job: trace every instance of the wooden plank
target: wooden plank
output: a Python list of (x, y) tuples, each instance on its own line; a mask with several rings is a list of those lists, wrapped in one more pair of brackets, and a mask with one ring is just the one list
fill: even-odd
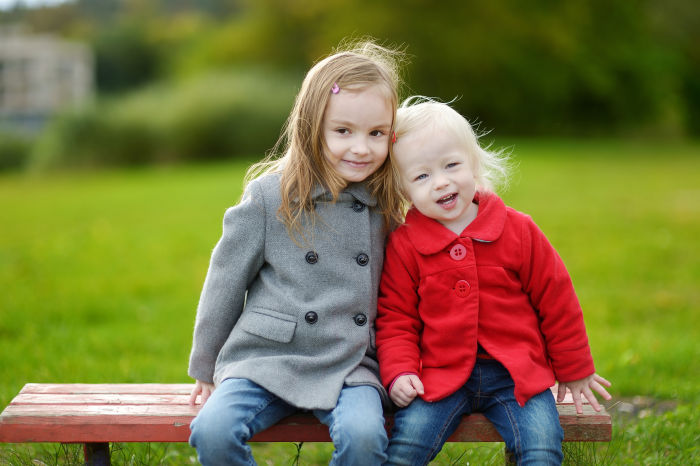
[[(0, 442), (39, 442), (43, 441), (66, 442), (118, 441), (123, 442), (153, 441), (170, 442), (185, 442), (189, 436), (189, 424), (194, 416), (158, 415), (103, 415), (86, 416), (39, 416), (3, 417), (0, 427)], [(253, 441), (296, 441), (321, 442), (329, 440), (328, 429), (309, 414), (299, 414), (282, 421), (268, 430), (258, 435)], [(595, 420), (582, 416), (575, 417), (565, 416), (560, 419), (565, 432), (565, 441), (606, 441), (610, 439), (611, 431), (610, 419), (603, 416), (597, 416)], [(493, 425), (482, 414), (477, 413), (465, 418), (449, 441), (502, 441)]]
[[(189, 436), (189, 424), (201, 407), (189, 405), (190, 384), (27, 384), (0, 416), (0, 442), (186, 442)], [(596, 413), (590, 405), (584, 404), (584, 415), (577, 415), (570, 394), (565, 402), (557, 405), (565, 435), (565, 441), (607, 441), (611, 439), (612, 426), (610, 416), (604, 411)], [(291, 416), (257, 436), (251, 441), (288, 442), (321, 442), (330, 441), (327, 428), (308, 412)], [(448, 441), (502, 441), (494, 427), (482, 414), (476, 413), (465, 418)], [(387, 415), (387, 429), (394, 419)]]
[(99, 404), (103, 405), (116, 404), (139, 404), (162, 405), (182, 405), (189, 404), (189, 395), (157, 394), (44, 394), (31, 394), (20, 393), (12, 402), (13, 405), (27, 405), (31, 404), (44, 405), (78, 405)]
[(62, 394), (98, 394), (102, 393), (125, 394), (170, 394), (189, 395), (194, 386), (193, 384), (166, 384), (146, 383), (106, 384), (47, 384), (27, 383), (19, 393), (33, 393), (37, 394), (41, 393)]
[[(194, 416), (146, 416), (118, 416), (50, 417), (30, 416), (32, 417), (10, 418), (0, 423), (0, 442), (60, 442), (64, 443), (103, 442), (187, 442), (190, 433), (189, 425)], [(327, 427), (310, 414), (300, 414), (291, 416), (255, 437), (252, 441), (288, 442), (293, 441), (323, 442), (330, 441)]]
[(114, 404), (96, 405), (91, 404), (85, 405), (56, 405), (27, 404), (23, 405), (10, 405), (3, 412), (0, 418), (3, 422), (18, 418), (31, 417), (66, 419), (66, 422), (70, 422), (70, 418), (83, 417), (87, 418), (100, 417), (104, 418), (104, 422), (119, 422), (119, 418), (123, 417), (127, 418), (136, 416), (145, 418), (152, 417), (188, 416), (195, 417), (199, 410), (199, 406), (185, 405), (178, 404), (174, 405), (118, 405)]

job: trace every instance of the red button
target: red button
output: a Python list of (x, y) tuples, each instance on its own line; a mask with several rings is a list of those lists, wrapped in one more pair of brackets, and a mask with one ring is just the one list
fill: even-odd
[(463, 260), (466, 254), (466, 248), (464, 245), (460, 244), (456, 244), (451, 248), (450, 253), (451, 258), (457, 261), (459, 261)]
[(470, 292), (470, 284), (465, 280), (460, 280), (456, 282), (455, 287), (455, 292), (457, 296), (463, 298), (468, 296)]

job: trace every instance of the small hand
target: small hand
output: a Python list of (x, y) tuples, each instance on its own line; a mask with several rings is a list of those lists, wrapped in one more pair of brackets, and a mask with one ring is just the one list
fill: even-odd
[(201, 405), (204, 405), (214, 390), (215, 388), (214, 384), (207, 383), (197, 380), (196, 383), (191, 392), (189, 401), (190, 405), (196, 405), (196, 400), (198, 395), (201, 395)]
[(582, 403), (581, 394), (585, 397), (591, 405), (595, 411), (601, 411), (601, 407), (598, 402), (593, 392), (594, 389), (597, 392), (606, 400), (610, 400), (612, 397), (603, 386), (610, 387), (612, 383), (595, 373), (582, 379), (568, 382), (560, 382), (558, 388), (557, 401), (562, 402), (565, 398), (567, 386), (571, 394), (578, 414), (582, 414)]
[(419, 377), (414, 374), (400, 375), (392, 385), (391, 390), (390, 397), (395, 404), (399, 407), (404, 407), (409, 405), (417, 395), (424, 395), (424, 387)]

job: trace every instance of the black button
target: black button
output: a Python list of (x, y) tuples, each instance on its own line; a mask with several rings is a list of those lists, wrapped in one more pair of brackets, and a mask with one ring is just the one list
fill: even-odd
[(361, 212), (364, 210), (365, 206), (363, 203), (357, 200), (356, 199), (353, 203), (352, 207), (355, 212)]
[(317, 263), (318, 259), (318, 255), (317, 253), (313, 251), (308, 251), (305, 257), (306, 262), (310, 264), (314, 264)]
[(360, 326), (364, 326), (367, 322), (367, 316), (361, 313), (354, 316), (354, 321), (356, 325)]
[(310, 324), (315, 324), (318, 320), (318, 316), (316, 312), (311, 311), (306, 313), (305, 318), (306, 322)]
[(369, 262), (369, 257), (367, 254), (361, 253), (356, 257), (356, 261), (358, 265), (362, 266), (366, 266)]

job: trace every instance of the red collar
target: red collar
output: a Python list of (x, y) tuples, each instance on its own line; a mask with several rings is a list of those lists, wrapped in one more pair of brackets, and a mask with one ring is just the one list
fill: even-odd
[(435, 220), (425, 216), (413, 207), (407, 213), (405, 223), (399, 228), (405, 228), (409, 238), (418, 252), (422, 254), (434, 254), (444, 249), (459, 237), (464, 238), (470, 238), (476, 241), (485, 242), (491, 242), (497, 240), (501, 235), (505, 226), (506, 214), (506, 208), (504, 203), (496, 194), (490, 193), (476, 193), (474, 200), (479, 206), (479, 210), (476, 219), (470, 223), (459, 236)]

